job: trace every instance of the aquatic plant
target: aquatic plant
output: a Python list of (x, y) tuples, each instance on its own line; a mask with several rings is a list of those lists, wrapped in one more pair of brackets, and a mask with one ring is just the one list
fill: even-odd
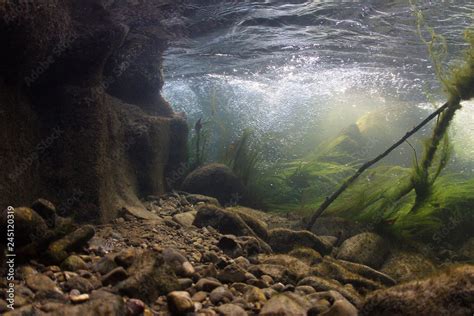
[[(425, 143), (424, 154), (420, 164), (415, 167), (415, 171), (411, 181), (411, 185), (399, 191), (399, 196), (395, 200), (401, 199), (413, 189), (416, 194), (416, 202), (413, 206), (412, 211), (416, 210), (430, 195), (431, 189), (433, 182), (430, 178), (430, 171), (435, 159), (440, 143), (444, 139), (450, 125), (456, 113), (461, 107), (460, 102), (463, 100), (470, 100), (474, 95), (474, 36), (471, 31), (465, 31), (465, 37), (470, 46), (465, 55), (464, 63), (452, 69), (449, 76), (442, 80), (442, 82), (448, 94), (448, 101), (441, 107), (403, 137), (397, 142), (384, 152), (372, 160), (367, 162), (360, 167), (353, 176), (347, 179), (331, 196), (327, 197), (324, 201), (311, 217), (306, 228), (311, 229), (315, 222), (322, 214), (342, 193), (348, 189), (351, 184), (355, 182), (360, 175), (385, 157), (433, 119), (438, 117), (431, 138)], [(447, 160), (445, 157), (439, 165), (435, 175), (440, 173)], [(435, 180), (437, 176), (431, 178)]]
[(191, 138), (190, 138), (188, 147), (190, 163), (190, 170), (194, 170), (196, 168), (202, 165), (206, 160), (206, 155), (208, 147), (209, 137), (209, 131), (203, 127), (207, 123), (202, 121), (200, 117), (194, 125), (193, 133)]
[(255, 174), (257, 165), (260, 160), (260, 152), (257, 147), (256, 143), (252, 138), (252, 132), (247, 128), (238, 139), (229, 145), (223, 159), (223, 162), (230, 167), (233, 171), (242, 181), (244, 185), (248, 185), (253, 174)]

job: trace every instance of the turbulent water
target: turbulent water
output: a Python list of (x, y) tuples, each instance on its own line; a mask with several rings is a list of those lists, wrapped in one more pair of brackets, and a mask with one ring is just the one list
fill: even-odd
[[(177, 110), (186, 112), (191, 122), (197, 119), (220, 121), (212, 126), (216, 135), (213, 141), (218, 147), (226, 144), (223, 135), (230, 139), (246, 128), (251, 128), (259, 136), (264, 136), (275, 147), (284, 148), (295, 156), (302, 155), (316, 144), (356, 120), (365, 113), (386, 107), (395, 108), (404, 113), (408, 112), (420, 119), (436, 105), (442, 103), (444, 98), (425, 44), (420, 40), (413, 8), (407, 1), (207, 1), (207, 5), (190, 0), (186, 8), (188, 36), (173, 43), (165, 58), (166, 85), (163, 92)], [(447, 61), (459, 58), (464, 47), (463, 30), (473, 25), (474, 5), (471, 1), (420, 1), (416, 6), (424, 16), (426, 24), (446, 38), (448, 52)], [(458, 144), (460, 156), (469, 158), (474, 152), (474, 105), (466, 105), (455, 121), (453, 141)], [(392, 117), (386, 117), (387, 124), (398, 124)], [(429, 40), (430, 34), (423, 28), (422, 36)]]

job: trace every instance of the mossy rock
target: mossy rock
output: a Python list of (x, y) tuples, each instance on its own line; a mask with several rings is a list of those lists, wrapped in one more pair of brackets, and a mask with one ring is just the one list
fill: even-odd
[(60, 239), (50, 244), (46, 253), (48, 260), (55, 264), (60, 263), (68, 257), (68, 252), (74, 250), (80, 249), (82, 247), (94, 236), (95, 232), (93, 225), (84, 225), (71, 233)]
[(165, 295), (180, 288), (178, 280), (173, 270), (169, 265), (165, 264), (163, 257), (156, 253), (151, 251), (147, 251), (135, 259), (132, 265), (127, 271), (130, 276), (126, 280), (122, 281), (115, 286), (115, 289), (124, 295), (134, 298), (140, 299), (149, 304), (151, 304), (161, 295)]
[(63, 270), (70, 271), (85, 270), (87, 269), (87, 265), (79, 256), (75, 255), (72, 255), (68, 257), (61, 263), (61, 269)]
[(471, 315), (474, 308), (474, 302), (473, 298), (474, 288), (474, 266), (470, 265), (465, 265), (449, 269), (439, 274), (428, 277), (422, 280), (416, 280), (396, 286), (375, 292), (367, 297), (359, 312), (361, 316), (371, 315), (390, 316), (401, 315), (408, 316), (431, 315), (453, 315), (451, 316)]
[(322, 239), (312, 233), (308, 231), (295, 231), (287, 229), (281, 228), (277, 228), (269, 231), (267, 241), (271, 248), (276, 252), (283, 253), (287, 253), (293, 250), (301, 247), (305, 247), (313, 249), (323, 254), (328, 254), (332, 250), (332, 246), (328, 243)]
[(199, 168), (190, 173), (184, 180), (182, 186), (182, 190), (191, 193), (200, 194), (215, 197), (222, 204), (237, 203), (239, 199), (241, 199), (245, 190), (244, 186), (241, 180), (234, 174), (230, 168), (222, 164), (209, 164)]
[[(34, 242), (39, 242), (49, 236), (49, 229), (44, 219), (36, 212), (32, 209), (25, 207), (19, 207), (15, 208), (14, 215), (14, 222), (16, 234), (15, 235), (15, 246), (18, 248), (22, 247)], [(2, 227), (6, 227), (7, 219), (7, 210), (2, 211), (1, 219)], [(2, 243), (6, 243), (6, 238), (2, 238)], [(4, 235), (6, 236), (6, 231)]]
[(380, 271), (391, 276), (399, 282), (408, 281), (428, 275), (434, 272), (436, 268), (432, 261), (419, 253), (404, 251), (396, 251), (389, 256), (381, 268)]
[(310, 269), (309, 265), (302, 261), (292, 256), (280, 254), (278, 255), (263, 255), (259, 256), (260, 262), (264, 264), (271, 264), (283, 266), (287, 268), (291, 274), (295, 276), (297, 280), (298, 280), (308, 275)]
[(197, 227), (203, 227), (210, 226), (214, 228), (223, 234), (230, 234), (238, 236), (248, 236), (259, 237), (253, 230), (237, 213), (219, 208), (213, 205), (203, 205), (198, 208), (196, 216), (193, 225)]
[(329, 291), (333, 290), (338, 292), (354, 305), (357, 307), (361, 305), (362, 301), (361, 295), (354, 290), (349, 287), (345, 287), (339, 282), (335, 280), (329, 279), (324, 277), (314, 276), (310, 276), (305, 278), (298, 282), (298, 286), (304, 285), (308, 285), (313, 287), (317, 292), (325, 291)]
[(289, 255), (299, 259), (309, 265), (311, 265), (319, 263), (322, 261), (322, 257), (320, 253), (313, 249), (304, 247), (300, 247), (300, 248), (293, 249), (289, 254)]
[(268, 231), (267, 233), (268, 225), (258, 218), (255, 210), (245, 207), (237, 206), (235, 207), (226, 208), (226, 210), (238, 214), (241, 219), (252, 229), (259, 238), (266, 240), (268, 236)]
[(389, 252), (389, 243), (382, 237), (374, 233), (365, 232), (354, 236), (344, 241), (338, 250), (337, 255), (337, 259), (340, 259), (352, 262), (363, 264), (376, 269), (380, 267), (384, 262)]

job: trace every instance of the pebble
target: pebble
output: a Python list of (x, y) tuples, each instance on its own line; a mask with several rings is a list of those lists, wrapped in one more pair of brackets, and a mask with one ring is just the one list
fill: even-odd
[(223, 303), (227, 303), (231, 302), (234, 297), (232, 293), (226, 287), (222, 286), (220, 286), (212, 291), (209, 296), (210, 300), (213, 304)]
[(70, 296), (71, 303), (72, 302), (76, 304), (85, 302), (89, 300), (90, 299), (89, 294), (79, 294), (81, 295)]
[(187, 313), (191, 313), (195, 311), (194, 303), (191, 298), (188, 292), (180, 291), (174, 291), (169, 293), (167, 297), (168, 302), (168, 306), (171, 312), (177, 315), (184, 315)]

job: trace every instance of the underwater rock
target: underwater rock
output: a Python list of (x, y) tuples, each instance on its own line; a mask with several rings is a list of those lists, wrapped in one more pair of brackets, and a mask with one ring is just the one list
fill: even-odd
[(188, 292), (182, 291), (173, 291), (167, 295), (168, 306), (170, 311), (175, 315), (186, 315), (189, 313), (193, 313), (195, 309), (194, 304)]
[(181, 189), (187, 192), (201, 194), (211, 196), (217, 198), (221, 204), (225, 205), (229, 203), (233, 204), (237, 204), (244, 194), (245, 188), (240, 179), (234, 174), (230, 168), (222, 164), (209, 164), (199, 168), (190, 173), (184, 180)]
[[(48, 237), (49, 230), (47, 225), (43, 218), (36, 212), (32, 209), (25, 207), (19, 207), (15, 208), (14, 215), (15, 231), (20, 232), (15, 235), (15, 246), (19, 248), (27, 245), (33, 242), (37, 242), (42, 240)], [(3, 210), (1, 217), (2, 228), (6, 228), (7, 218), (7, 210)], [(3, 243), (7, 240), (4, 238), (1, 242)], [(6, 231), (4, 235), (6, 236)]]
[(182, 226), (187, 227), (188, 227), (192, 226), (196, 216), (197, 212), (198, 211), (188, 211), (190, 212), (180, 213), (173, 216), (173, 220)]
[(217, 207), (221, 207), (221, 206), (219, 202), (216, 198), (204, 195), (196, 194), (187, 194), (186, 197), (187, 201), (192, 204), (197, 205), (198, 203), (202, 203), (209, 204), (213, 205)]
[(32, 204), (31, 208), (39, 214), (45, 221), (49, 228), (53, 228), (55, 226), (56, 222), (56, 209), (54, 205), (54, 204), (47, 200), (41, 198), (37, 200)]
[(312, 233), (308, 231), (295, 231), (287, 229), (280, 228), (276, 228), (269, 231), (267, 241), (271, 248), (276, 252), (287, 253), (293, 250), (301, 247), (305, 247), (309, 248), (314, 249), (322, 254), (327, 254), (332, 250), (332, 246), (317, 236)]
[(309, 265), (317, 264), (318, 263), (322, 261), (322, 257), (320, 253), (313, 249), (305, 247), (301, 247), (299, 248), (294, 249), (288, 254), (291, 256), (296, 258)]
[(351, 284), (359, 292), (363, 294), (378, 289), (385, 288), (382, 284), (375, 280), (370, 279), (353, 272), (341, 265), (338, 261), (326, 256), (322, 262), (316, 265), (311, 268), (311, 274), (317, 276), (326, 278), (330, 278), (338, 281), (342, 284)]
[(337, 259), (340, 259), (369, 266), (376, 269), (381, 266), (389, 253), (389, 244), (382, 237), (374, 233), (366, 232), (354, 236), (344, 241), (341, 245), (337, 253)]
[(345, 299), (341, 300), (336, 300), (330, 308), (326, 311), (318, 315), (325, 316), (358, 316), (358, 311), (355, 307), (355, 306)]
[(342, 243), (345, 240), (355, 235), (363, 232), (363, 229), (356, 223), (347, 219), (342, 218), (338, 217), (326, 216), (318, 218), (310, 231), (319, 236), (333, 236), (338, 238), (338, 244)]
[(387, 259), (379, 271), (389, 275), (400, 282), (407, 281), (426, 276), (434, 272), (436, 268), (432, 261), (421, 254), (407, 251), (394, 251)]
[(240, 216), (236, 214), (211, 205), (204, 205), (199, 207), (193, 225), (197, 227), (203, 227), (210, 226), (214, 228), (223, 234), (230, 234), (238, 236), (257, 236), (253, 230), (242, 220)]
[(135, 260), (132, 265), (128, 270), (130, 277), (116, 285), (115, 289), (121, 293), (130, 297), (140, 299), (147, 303), (153, 303), (159, 295), (165, 295), (171, 291), (179, 289), (179, 282), (171, 268), (164, 263), (164, 259), (156, 253), (151, 251), (147, 251), (140, 256), (135, 258)]
[(264, 264), (268, 264), (279, 265), (285, 267), (291, 275), (294, 275), (296, 280), (298, 280), (302, 278), (308, 274), (311, 268), (305, 263), (294, 257), (287, 255), (283, 255), (260, 255), (258, 258), (260, 262)]
[(280, 282), (285, 284), (292, 283), (296, 283), (300, 275), (289, 269), (289, 267), (277, 264), (259, 264), (250, 267), (248, 271), (257, 277), (261, 277), (265, 275), (269, 276), (276, 282)]
[(306, 316), (306, 313), (309, 308), (309, 302), (303, 297), (297, 296), (296, 294), (289, 292), (285, 292), (285, 293), (277, 295), (271, 298), (264, 306), (261, 311), (259, 315), (268, 316), (273, 316), (277, 315), (286, 316)]
[(470, 265), (465, 265), (452, 268), (437, 275), (434, 275), (425, 279), (413, 281), (383, 290), (376, 291), (367, 297), (360, 311), (360, 316), (393, 316), (397, 315), (412, 316), (446, 315), (455, 316), (466, 316), (471, 315), (474, 310), (474, 266)]
[(342, 260), (336, 260), (328, 256), (324, 259), (329, 260), (337, 263), (352, 272), (364, 277), (375, 281), (387, 286), (392, 286), (397, 283), (391, 276), (386, 274), (367, 266), (360, 264)]
[(61, 269), (68, 271), (86, 270), (87, 269), (87, 265), (79, 256), (75, 255), (72, 255), (68, 257), (61, 263)]
[(243, 308), (235, 304), (223, 304), (216, 309), (219, 313), (219, 315), (226, 316), (247, 316), (248, 314)]
[(461, 256), (468, 260), (470, 260), (474, 261), (474, 237), (472, 237), (465, 242), (458, 251)]
[(54, 263), (59, 263), (68, 257), (68, 251), (79, 249), (87, 244), (88, 241), (93, 237), (95, 233), (95, 228), (91, 225), (84, 225), (73, 232), (67, 235), (61, 239), (54, 242), (49, 245), (46, 256)]
[(237, 207), (229, 207), (224, 210), (228, 211), (233, 212), (239, 215), (239, 216), (255, 233), (260, 239), (266, 240), (268, 236), (268, 225), (257, 217), (254, 210), (246, 207), (235, 206)]
[(299, 286), (304, 285), (308, 285), (313, 287), (317, 292), (324, 291), (335, 291), (339, 293), (352, 303), (356, 307), (360, 306), (362, 302), (361, 296), (356, 291), (349, 287), (344, 286), (337, 281), (321, 277), (315, 276), (310, 276), (301, 280), (297, 285)]
[(98, 290), (92, 292), (89, 296), (90, 300), (84, 303), (72, 306), (68, 305), (63, 305), (48, 315), (57, 316), (67, 315), (70, 316), (82, 316), (86, 315), (105, 316), (126, 316), (126, 311), (124, 302), (121, 297), (103, 290)]

